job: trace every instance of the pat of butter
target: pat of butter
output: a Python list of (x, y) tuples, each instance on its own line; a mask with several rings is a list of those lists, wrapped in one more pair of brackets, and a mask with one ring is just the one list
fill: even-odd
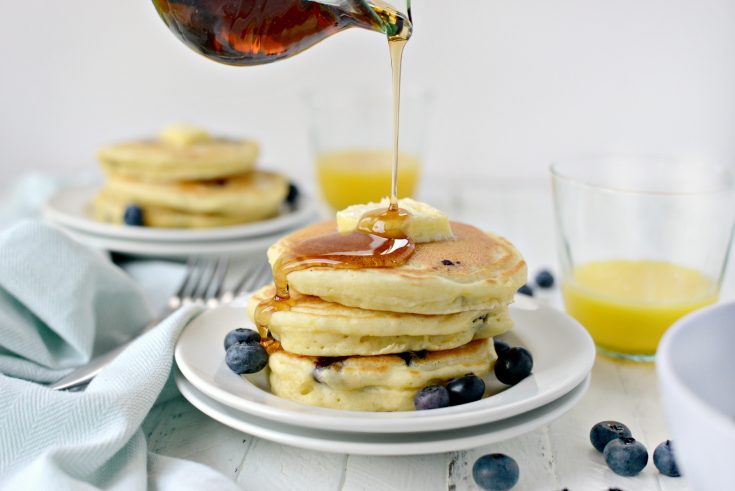
[(159, 135), (159, 139), (164, 142), (172, 145), (181, 146), (188, 146), (198, 143), (210, 141), (211, 137), (207, 131), (192, 125), (184, 124), (177, 124), (168, 126), (161, 131)]
[[(398, 201), (399, 208), (409, 211), (411, 217), (406, 222), (404, 233), (416, 243), (421, 243), (453, 239), (454, 237), (447, 215), (425, 203), (408, 198), (403, 198)], [(372, 203), (353, 205), (337, 212), (336, 216), (338, 232), (349, 232), (355, 230), (361, 217), (367, 212), (380, 208), (387, 208), (389, 204), (389, 199), (385, 198), (379, 203)]]

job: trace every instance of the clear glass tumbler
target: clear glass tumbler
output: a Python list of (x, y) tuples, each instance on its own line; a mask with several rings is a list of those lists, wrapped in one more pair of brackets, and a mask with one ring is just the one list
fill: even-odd
[(610, 158), (553, 164), (551, 168), (559, 254), (562, 273), (562, 292), (567, 311), (589, 330), (601, 353), (631, 360), (653, 360), (660, 337), (674, 321), (687, 313), (717, 301), (731, 245), (735, 220), (735, 185), (733, 176), (726, 168), (662, 159)]
[[(393, 130), (392, 109), (392, 94), (388, 91), (382, 91), (369, 88), (332, 88), (321, 89), (307, 94), (306, 99), (309, 120), (310, 138), (314, 154), (316, 175), (323, 198), (331, 208), (338, 210), (353, 204), (377, 201), (390, 194), (391, 184)], [(401, 89), (399, 144), (398, 197), (412, 197), (416, 191), (418, 184), (425, 137), (433, 99), (428, 92), (407, 87)]]

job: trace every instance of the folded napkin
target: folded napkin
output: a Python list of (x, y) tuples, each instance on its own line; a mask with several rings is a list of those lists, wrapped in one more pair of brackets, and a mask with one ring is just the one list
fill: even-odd
[(151, 318), (152, 312), (141, 289), (131, 278), (102, 255), (84, 247), (60, 232), (38, 222), (25, 221), (0, 234), (0, 489), (96, 489), (119, 490), (152, 488), (166, 490), (239, 489), (232, 481), (201, 464), (150, 454), (140, 425), (169, 380), (175, 342), (186, 323), (199, 313), (197, 306), (181, 309), (137, 340), (95, 378), (84, 392), (54, 392), (40, 384), (58, 379), (74, 367), (85, 363), (92, 357), (135, 335)]

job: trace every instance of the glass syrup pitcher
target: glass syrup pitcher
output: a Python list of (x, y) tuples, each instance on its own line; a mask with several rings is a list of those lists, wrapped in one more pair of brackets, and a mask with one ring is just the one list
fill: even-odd
[(229, 65), (244, 66), (269, 63), (297, 54), (331, 35), (351, 27), (359, 27), (384, 33), (391, 39), (409, 39), (412, 29), (409, 0), (406, 15), (380, 0), (323, 0), (319, 1), (303, 0), (152, 0), (164, 22), (178, 38), (195, 51), (213, 60)]

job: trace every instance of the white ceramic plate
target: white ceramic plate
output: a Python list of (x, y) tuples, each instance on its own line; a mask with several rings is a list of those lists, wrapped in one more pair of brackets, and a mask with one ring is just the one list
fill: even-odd
[(365, 455), (413, 455), (438, 453), (473, 448), (509, 439), (533, 430), (550, 422), (564, 414), (580, 400), (589, 386), (589, 375), (568, 393), (548, 404), (517, 416), (496, 422), (450, 430), (404, 434), (388, 433), (357, 433), (322, 430), (289, 425), (284, 423), (265, 419), (237, 410), (217, 402), (199, 391), (177, 370), (175, 374), (175, 381), (183, 396), (199, 410), (216, 420), (232, 428), (264, 439), (291, 446), (326, 452)]
[[(582, 382), (591, 370), (595, 355), (594, 344), (585, 329), (562, 312), (526, 301), (518, 303), (527, 307), (511, 306), (511, 314), (516, 324), (514, 330), (502, 337), (512, 344), (526, 347), (534, 357), (533, 375), (518, 384), (492, 396), (470, 404), (434, 410), (386, 413), (337, 410), (304, 405), (275, 396), (269, 392), (264, 372), (245, 379), (233, 373), (225, 364), (223, 342), (226, 333), (237, 327), (252, 327), (245, 313), (246, 297), (240, 297), (231, 304), (205, 312), (187, 326), (178, 341), (175, 351), (177, 365), (188, 381), (207, 396), (225, 405), (257, 417), (289, 425), (327, 430), (372, 433), (405, 433), (446, 430), (497, 421), (524, 413), (549, 403), (567, 393)], [(489, 380), (491, 388), (502, 384)]]
[(162, 242), (127, 240), (89, 234), (81, 231), (56, 224), (51, 224), (62, 229), (62, 230), (76, 240), (97, 249), (139, 256), (178, 259), (185, 258), (195, 255), (209, 255), (213, 256), (230, 255), (242, 256), (260, 252), (264, 253), (270, 245), (277, 241), (280, 236), (288, 232), (287, 230), (269, 236), (248, 238), (239, 240), (226, 240), (207, 242)]
[(315, 219), (318, 210), (314, 201), (303, 194), (294, 210), (284, 209), (283, 214), (271, 219), (240, 225), (202, 229), (173, 229), (146, 227), (134, 227), (101, 223), (90, 218), (86, 210), (99, 186), (80, 186), (63, 188), (49, 199), (44, 209), (44, 217), (49, 221), (73, 232), (119, 240), (136, 241), (189, 243), (193, 241), (208, 242), (259, 237), (301, 226)]

